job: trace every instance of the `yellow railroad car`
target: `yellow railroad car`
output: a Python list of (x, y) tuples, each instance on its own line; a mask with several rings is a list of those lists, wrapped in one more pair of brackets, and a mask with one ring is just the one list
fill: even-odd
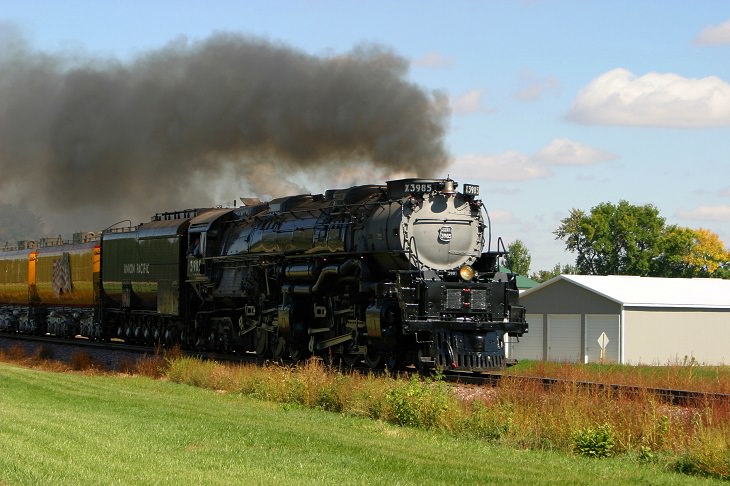
[(36, 276), (35, 291), (38, 298), (38, 303), (47, 306), (78, 306), (93, 307), (96, 301), (96, 290), (99, 271), (100, 251), (97, 241), (44, 247), (37, 250), (37, 259), (35, 267)]
[(4, 305), (28, 305), (31, 300), (31, 285), (34, 284), (34, 274), (32, 266), (35, 264), (34, 255), (34, 250), (30, 249), (23, 249), (14, 251), (0, 252), (0, 302)]

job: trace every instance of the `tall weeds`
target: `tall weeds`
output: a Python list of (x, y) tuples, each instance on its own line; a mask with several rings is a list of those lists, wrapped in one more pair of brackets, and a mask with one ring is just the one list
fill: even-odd
[(492, 441), (520, 448), (558, 450), (596, 458), (620, 454), (631, 454), (643, 461), (661, 460), (671, 462), (678, 471), (729, 478), (730, 415), (727, 404), (701, 403), (691, 407), (670, 406), (648, 391), (627, 393), (618, 392), (608, 387), (589, 387), (579, 384), (579, 377), (547, 390), (540, 384), (515, 377), (503, 379), (496, 391), (487, 395), (463, 393), (465, 388), (448, 385), (437, 376), (433, 378), (404, 375), (398, 377), (346, 374), (315, 359), (297, 367), (271, 367), (229, 366), (187, 358), (171, 360), (167, 375), (170, 380), (282, 403), (293, 404), (357, 416), (364, 416), (404, 426), (439, 430), (462, 437)]
[[(639, 461), (662, 461), (682, 472), (730, 479), (730, 404), (709, 401), (682, 407), (668, 405), (649, 391), (625, 393), (606, 387), (582, 385), (586, 380), (586, 368), (540, 363), (525, 374), (558, 374), (567, 382), (546, 390), (542, 384), (515, 376), (503, 379), (495, 390), (473, 387), (448, 385), (438, 376), (428, 378), (405, 374), (398, 377), (350, 374), (314, 358), (296, 367), (271, 365), (266, 367), (243, 365), (229, 365), (183, 356), (179, 350), (170, 350), (128, 364), (126, 371), (232, 394), (237, 394), (269, 401), (376, 419), (404, 426), (438, 430), (464, 438), (492, 441), (522, 449), (550, 449), (596, 458), (622, 454), (634, 455)], [(39, 356), (28, 358), (16, 348), (0, 354), (2, 360), (42, 360)], [(611, 381), (628, 372), (610, 368), (605, 372)], [(648, 376), (650, 371), (641, 371), (644, 386), (656, 386)], [(677, 377), (689, 372), (664, 370), (656, 373)], [(691, 373), (708, 373), (694, 368)], [(589, 370), (593, 379), (597, 370)]]

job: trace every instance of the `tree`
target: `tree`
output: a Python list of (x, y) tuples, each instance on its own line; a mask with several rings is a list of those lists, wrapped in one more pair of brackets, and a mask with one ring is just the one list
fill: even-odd
[(570, 216), (562, 220), (561, 224), (554, 233), (558, 239), (564, 240), (569, 251), (577, 253), (576, 266), (579, 273), (602, 275), (650, 275), (653, 271), (652, 264), (659, 254), (664, 228), (664, 218), (660, 217), (657, 208), (651, 205), (635, 206), (623, 200), (617, 205), (602, 203), (592, 209), (590, 215), (575, 209), (571, 210)]
[(539, 282), (544, 282), (562, 274), (578, 274), (577, 270), (575, 266), (567, 264), (561, 267), (562, 266), (558, 263), (550, 270), (541, 270), (537, 272), (532, 274), (530, 278)]
[(507, 249), (508, 253), (505, 260), (505, 264), (513, 273), (521, 275), (528, 275), (531, 262), (531, 256), (528, 250), (522, 241), (518, 239), (508, 245)]
[(694, 244), (694, 234), (692, 229), (680, 227), (671, 226), (666, 229), (659, 254), (656, 259), (652, 276), (684, 278), (692, 277), (693, 273), (687, 263), (687, 258)]
[(721, 270), (726, 269), (730, 269), (730, 252), (724, 246), (718, 235), (707, 229), (702, 228), (695, 230), (691, 230), (694, 237), (694, 243), (685, 259), (686, 263), (694, 272), (698, 276), (711, 276)]
[(673, 277), (706, 277), (711, 276), (723, 278), (730, 276), (730, 252), (725, 248), (717, 235), (706, 229), (693, 229), (667, 225), (653, 205), (635, 206), (622, 200), (618, 205), (603, 203), (593, 208), (589, 214), (574, 208), (554, 233), (558, 239), (565, 241), (567, 250), (577, 253), (576, 268), (578, 273), (601, 275), (627, 275)]

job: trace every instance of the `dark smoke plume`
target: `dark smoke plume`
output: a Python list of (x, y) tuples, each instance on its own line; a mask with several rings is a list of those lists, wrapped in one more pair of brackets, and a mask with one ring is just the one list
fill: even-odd
[(40, 236), (41, 226), (40, 218), (25, 208), (16, 205), (4, 204), (0, 203), (0, 251), (5, 248), (13, 247), (21, 240), (35, 240)]
[[(406, 80), (408, 62), (384, 47), (360, 45), (346, 54), (316, 57), (270, 41), (233, 34), (218, 34), (200, 42), (178, 41), (127, 62), (75, 53), (50, 54), (33, 50), (24, 38), (6, 27), (0, 33), (0, 202), (26, 205), (40, 213), (49, 229), (73, 223), (67, 230), (88, 229), (84, 221), (101, 226), (126, 217), (145, 218), (156, 211), (215, 203), (222, 184), (235, 187), (230, 180), (240, 180), (239, 191), (229, 197), (275, 195), (297, 185), (288, 178), (293, 174), (330, 174), (334, 179), (361, 164), (380, 174), (440, 175), (447, 162), (443, 139), (448, 111), (444, 95), (427, 92)], [(330, 179), (306, 190), (322, 191)], [(383, 182), (362, 179), (360, 183)]]

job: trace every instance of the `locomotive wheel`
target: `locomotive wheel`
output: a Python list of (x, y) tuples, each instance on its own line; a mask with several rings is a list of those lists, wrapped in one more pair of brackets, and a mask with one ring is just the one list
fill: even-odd
[(430, 366), (425, 362), (421, 358), (425, 356), (428, 356), (428, 352), (421, 349), (419, 349), (415, 361), (415, 365), (417, 370), (421, 373), (426, 373), (430, 370)]
[(231, 344), (231, 339), (230, 330), (226, 329), (220, 334), (218, 342), (216, 347), (222, 352), (228, 354), (226, 353), (231, 353), (233, 348)]
[(399, 353), (395, 351), (385, 354), (384, 357), (384, 364), (388, 371), (395, 371), (401, 368), (401, 357)]
[(382, 361), (382, 355), (372, 352), (367, 352), (365, 356), (365, 362), (368, 367), (372, 369), (375, 369), (379, 367)]
[(265, 330), (260, 327), (256, 329), (256, 337), (255, 350), (257, 357), (262, 358), (267, 357), (269, 349), (269, 333)]
[(272, 341), (271, 351), (272, 353), (272, 357), (276, 360), (282, 359), (285, 355), (287, 350), (287, 346), (286, 339), (280, 336), (276, 336)]
[(342, 362), (344, 366), (350, 368), (356, 365), (359, 361), (361, 356), (356, 354), (350, 354), (346, 353), (342, 355)]
[(289, 345), (289, 353), (291, 357), (294, 361), (300, 361), (305, 359), (309, 356), (309, 352), (305, 345), (297, 344), (293, 344), (293, 343)]

